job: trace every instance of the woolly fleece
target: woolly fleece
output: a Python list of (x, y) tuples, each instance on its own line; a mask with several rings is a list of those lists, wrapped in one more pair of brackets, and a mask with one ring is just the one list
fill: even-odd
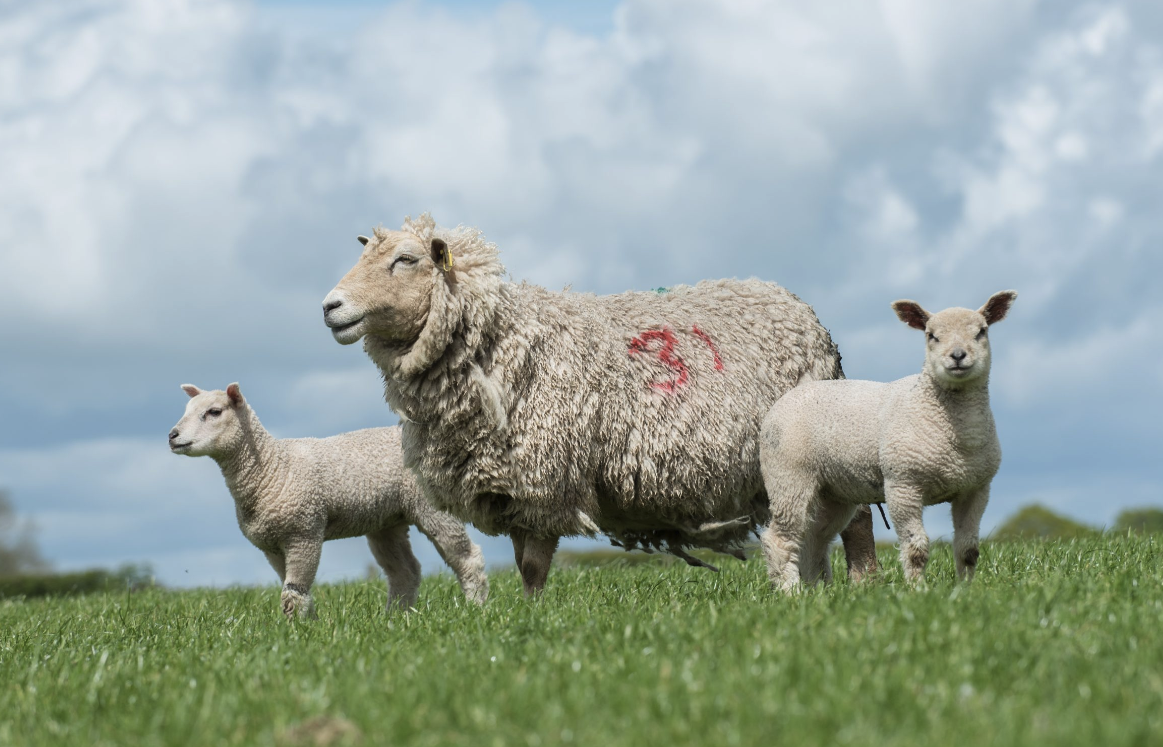
[(762, 423), (761, 459), (765, 483), (771, 499), (772, 521), (763, 539), (772, 584), (787, 591), (803, 581), (828, 580), (827, 546), (858, 505), (885, 501), (901, 542), (901, 562), (909, 579), (921, 579), (930, 551), (922, 520), (923, 506), (948, 502), (952, 504), (955, 561), (960, 578), (971, 579), (978, 559), (978, 531), (992, 479), (1000, 466), (1001, 452), (989, 403), (988, 378), (991, 361), (988, 327), (1004, 318), (1017, 294), (1006, 290), (993, 296), (979, 311), (955, 307), (932, 315), (910, 300), (892, 304), (902, 321), (926, 333), (926, 356), (922, 373), (888, 383), (861, 381), (822, 381), (803, 384), (775, 403)]
[[(540, 586), (558, 536), (605, 534), (622, 547), (667, 550), (689, 559), (683, 548), (700, 547), (735, 553), (748, 534), (767, 522), (770, 513), (759, 467), (759, 420), (780, 396), (801, 381), (842, 377), (838, 350), (810, 307), (782, 287), (758, 280), (717, 280), (655, 292), (630, 292), (611, 296), (549, 291), (537, 286), (506, 281), (496, 247), (474, 228), (440, 229), (427, 214), (395, 231), (376, 229), (359, 262), (324, 300), (325, 321), (341, 344), (359, 340), (383, 374), (386, 400), (402, 418), (404, 458), (431, 502), (492, 534), (510, 533), (528, 589)], [(863, 568), (874, 569), (870, 518), (858, 527)], [(521, 556), (533, 551), (546, 568), (527, 568)]]
[(225, 390), (202, 391), (190, 384), (182, 387), (191, 398), (184, 415), (168, 436), (172, 452), (192, 456), (210, 456), (218, 463), (235, 502), (239, 527), (248, 540), (263, 551), (283, 584), (282, 603), (285, 614), (314, 615), (310, 589), (314, 581), (324, 541), (365, 535), (375, 558), (387, 576), (389, 588), (388, 608), (414, 606), (422, 570), (409, 545), (408, 526), (414, 525), (429, 538), (456, 575), (467, 598), (481, 605), (487, 597), (489, 588), (480, 548), (469, 538), (461, 521), (434, 508), (423, 498), (413, 476), (404, 468), (399, 427), (367, 429), (326, 438), (275, 439), (267, 432), (234, 383)]

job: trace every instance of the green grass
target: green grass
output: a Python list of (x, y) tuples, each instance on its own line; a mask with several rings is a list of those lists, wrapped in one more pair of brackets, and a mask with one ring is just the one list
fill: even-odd
[(956, 585), (948, 547), (937, 548), (923, 589), (904, 585), (896, 559), (883, 553), (886, 568), (875, 582), (857, 586), (844, 582), (779, 599), (767, 589), (761, 561), (726, 564), (719, 575), (679, 565), (647, 564), (554, 570), (542, 599), (524, 600), (513, 572), (492, 574), (493, 596), (484, 610), (466, 606), (449, 577), (426, 579), (418, 612), (387, 616), (382, 587), (369, 581), (319, 587), (319, 621), (291, 624), (279, 617), (277, 588), (144, 592), (0, 603), (0, 744), (315, 744), (294, 726), (318, 716), (353, 723), (365, 744), (477, 745), (828, 744), (893, 745), (1160, 744), (1163, 740), (1163, 543), (1158, 537), (1102, 538), (1063, 542), (987, 544), (976, 583)]

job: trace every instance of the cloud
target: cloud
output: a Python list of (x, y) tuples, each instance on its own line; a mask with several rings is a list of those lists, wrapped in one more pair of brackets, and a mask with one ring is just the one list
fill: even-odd
[[(911, 296), (931, 307), (980, 305), (993, 291), (1014, 286), (1022, 298), (995, 338), (995, 411), (1008, 445), (1003, 474), (1059, 486), (1049, 455), (1075, 454), (1083, 443), (1098, 474), (1159, 435), (1160, 310), (1162, 221), (1153, 198), (1163, 187), (1163, 46), (1156, 41), (1163, 17), (1147, 6), (1076, 3), (1052, 13), (1033, 1), (976, 3), (971, 10), (910, 0), (819, 4), (626, 0), (603, 26), (569, 24), (517, 3), (469, 12), (410, 2), (326, 17), (227, 0), (167, 3), (85, 0), (71, 4), (22, 4), (0, 18), (0, 296), (8, 302), (0, 326), (1, 481), (41, 514), (56, 558), (83, 557), (73, 544), (88, 519), (101, 528), (84, 558), (98, 558), (102, 537), (184, 535), (192, 543), (174, 553), (221, 552), (240, 539), (227, 509), (216, 525), (188, 507), (225, 498), (208, 464), (179, 464), (154, 446), (180, 413), (183, 380), (215, 388), (240, 379), (268, 426), (282, 435), (316, 435), (391, 422), (374, 369), (360, 350), (336, 346), (321, 323), (320, 300), (358, 256), (354, 235), (431, 208), (441, 222), (480, 225), (499, 245), (512, 276), (552, 286), (607, 293), (731, 275), (774, 278), (810, 301), (839, 342), (849, 375), (885, 379), (917, 371), (921, 344), (887, 309), (894, 297)], [(1017, 492), (998, 491), (999, 508), (1022, 499)], [(1142, 467), (1132, 467), (1135, 480), (1158, 481)]]

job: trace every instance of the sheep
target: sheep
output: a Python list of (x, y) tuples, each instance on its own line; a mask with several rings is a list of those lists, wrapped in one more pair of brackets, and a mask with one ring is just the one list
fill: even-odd
[(1001, 452), (990, 407), (988, 385), (991, 359), (988, 328), (1004, 318), (1018, 295), (1012, 290), (994, 294), (981, 309), (951, 308), (931, 315), (913, 300), (898, 300), (891, 305), (902, 322), (926, 333), (926, 355), (921, 373), (887, 383), (850, 380), (805, 382), (773, 404), (762, 425), (760, 456), (772, 520), (762, 539), (772, 586), (787, 592), (803, 582), (829, 581), (827, 549), (838, 528), (846, 525), (856, 507), (885, 501), (900, 539), (900, 558), (907, 580), (921, 581), (929, 555), (929, 542), (922, 523), (923, 506), (951, 502), (954, 528), (953, 550), (958, 578), (971, 581), (979, 558), (978, 535), (992, 480), (1000, 465)]
[[(427, 213), (396, 232), (377, 227), (372, 237), (358, 237), (364, 248), (360, 261), (324, 299), (324, 321), (341, 345), (360, 341), (383, 375), (386, 401), (402, 420), (404, 457), (429, 501), (491, 535), (509, 534), (526, 595), (542, 590), (560, 536), (605, 534), (618, 547), (669, 552), (694, 565), (707, 565), (686, 551), (700, 546), (742, 557), (742, 542), (769, 518), (759, 467), (759, 422), (771, 404), (800, 381), (842, 377), (839, 352), (810, 307), (784, 288), (754, 279), (705, 281), (693, 287), (605, 296), (547, 289), (506, 280), (496, 247), (474, 228), (440, 229)], [(870, 513), (856, 521), (845, 536), (853, 578), (876, 570)]]
[(189, 383), (180, 387), (190, 398), (183, 416), (168, 435), (171, 452), (188, 456), (210, 456), (218, 463), (234, 501), (240, 529), (247, 539), (263, 552), (282, 582), (281, 605), (285, 616), (315, 617), (311, 593), (324, 541), (364, 535), (389, 584), (387, 610), (412, 608), (416, 599), (422, 571), (408, 540), (409, 524), (414, 525), (428, 538), (455, 573), (466, 597), (477, 604), (485, 603), (489, 589), (481, 550), (468, 536), (462, 523), (425, 502), (413, 477), (403, 468), (399, 427), (367, 429), (326, 438), (276, 439), (269, 434), (244, 398), (238, 384), (233, 382), (224, 390), (204, 391)]

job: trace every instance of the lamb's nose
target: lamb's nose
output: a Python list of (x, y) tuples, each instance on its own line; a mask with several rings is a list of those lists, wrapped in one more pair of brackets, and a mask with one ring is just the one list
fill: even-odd
[(177, 438), (180, 434), (178, 429), (174, 427), (169, 433), (169, 440), (173, 440)]
[(326, 314), (343, 305), (343, 301), (338, 299), (334, 299), (336, 300), (325, 301), (323, 306), (324, 314)]
[(967, 357), (967, 352), (960, 348), (956, 348), (950, 353), (950, 357), (955, 361), (959, 363)]

